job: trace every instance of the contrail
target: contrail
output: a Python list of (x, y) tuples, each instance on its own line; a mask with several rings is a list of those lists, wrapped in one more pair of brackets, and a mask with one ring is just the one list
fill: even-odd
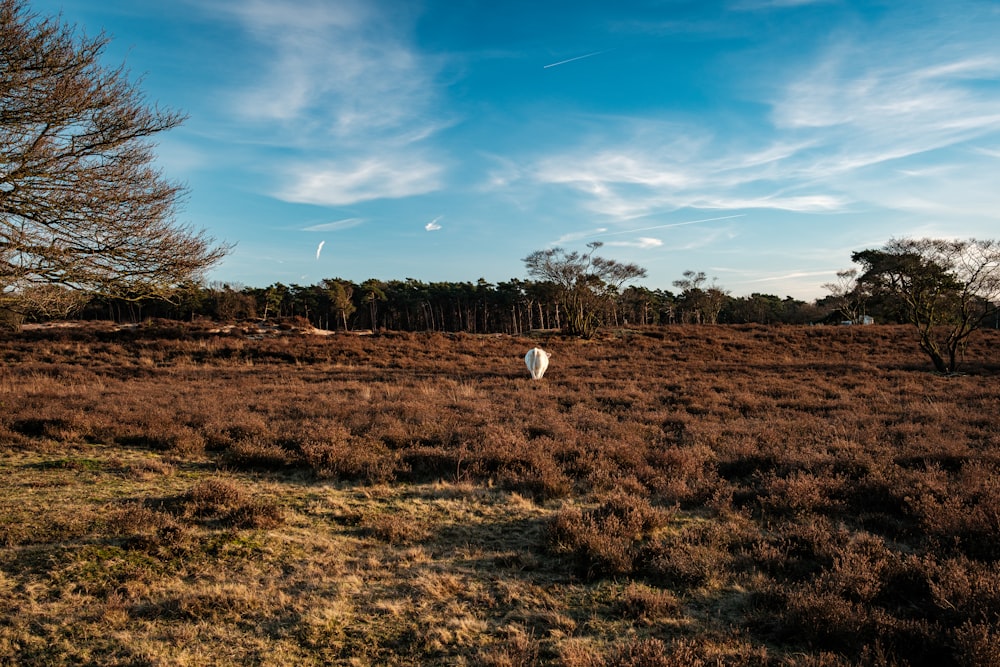
[(557, 66), (583, 59), (606, 53), (614, 49), (607, 49), (600, 51), (594, 52), (553, 63), (543, 66), (543, 69)]
[(661, 225), (643, 228), (599, 234), (594, 236), (603, 236), (624, 234), (628, 234), (643, 231), (681, 226), (705, 222), (745, 217), (746, 213), (733, 215), (695, 220)]
[(318, 245), (316, 252), (316, 259), (319, 260), (321, 251), (325, 243), (325, 241), (321, 241)]

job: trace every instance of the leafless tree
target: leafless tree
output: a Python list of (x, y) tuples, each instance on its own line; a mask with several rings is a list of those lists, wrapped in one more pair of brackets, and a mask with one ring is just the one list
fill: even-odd
[(866, 296), (863, 285), (858, 284), (858, 269), (850, 269), (837, 272), (837, 282), (826, 283), (821, 286), (830, 292), (831, 303), (842, 316), (852, 323), (859, 323), (864, 315)]
[(25, 0), (0, 0), (0, 306), (9, 308), (20, 297), (32, 294), (31, 286), (51, 285), (123, 299), (167, 297), (178, 284), (198, 278), (230, 250), (198, 231), (177, 222), (174, 213), (186, 190), (165, 178), (154, 163), (152, 136), (181, 124), (184, 115), (147, 104), (136, 83), (130, 82), (124, 66), (108, 68), (99, 62), (110, 37), (88, 37), (57, 18), (44, 18), (30, 11)]
[(958, 368), (968, 337), (997, 315), (1000, 298), (1000, 243), (994, 240), (903, 239), (891, 240), (880, 249), (871, 249), (853, 253), (851, 260), (863, 266), (864, 272), (857, 280), (874, 294), (896, 300), (905, 316), (919, 331), (921, 349), (929, 356), (937, 371), (951, 374)]
[(720, 313), (728, 297), (728, 292), (716, 285), (714, 277), (711, 285), (704, 287), (707, 277), (705, 273), (688, 270), (683, 273), (684, 278), (673, 282), (674, 286), (682, 290), (678, 299), (685, 313), (685, 317), (688, 322), (700, 324), (716, 324)]
[(566, 313), (566, 329), (569, 334), (589, 338), (595, 333), (601, 311), (613, 303), (620, 289), (627, 281), (646, 276), (646, 270), (633, 263), (625, 264), (617, 261), (594, 256), (594, 252), (603, 245), (599, 242), (588, 243), (589, 253), (567, 252), (560, 248), (535, 251), (523, 259), (530, 276), (551, 282), (557, 289), (557, 301)]

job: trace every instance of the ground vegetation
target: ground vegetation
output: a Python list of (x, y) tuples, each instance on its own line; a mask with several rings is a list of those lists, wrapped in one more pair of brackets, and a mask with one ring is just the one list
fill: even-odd
[[(0, 334), (0, 593), (0, 663), (27, 665), (91, 664), (670, 665), (994, 665), (1000, 662), (1000, 518), (999, 334), (989, 330), (972, 340), (964, 375), (942, 376), (913, 361), (913, 327), (680, 326), (601, 330), (595, 338), (417, 333), (317, 335), (293, 320), (269, 329), (152, 321), (140, 326), (48, 327)], [(521, 357), (534, 344), (554, 353), (544, 381), (530, 381)]]

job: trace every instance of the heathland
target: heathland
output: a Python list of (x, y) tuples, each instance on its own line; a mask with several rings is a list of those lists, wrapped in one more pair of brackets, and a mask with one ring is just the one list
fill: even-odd
[[(677, 326), (607, 331), (588, 341), (560, 337), (416, 333), (310, 335), (294, 327), (266, 330), (152, 323), (126, 329), (90, 324), (0, 334), (0, 664), (36, 665), (620, 665), (998, 665), (1000, 657), (1000, 330), (981, 331), (968, 348), (962, 375), (934, 374), (909, 327)], [(521, 358), (535, 344), (553, 354), (545, 379), (532, 382)]]

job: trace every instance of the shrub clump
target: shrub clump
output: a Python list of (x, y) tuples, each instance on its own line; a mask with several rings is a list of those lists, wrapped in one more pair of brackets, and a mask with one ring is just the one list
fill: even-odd
[(169, 513), (151, 508), (141, 503), (131, 502), (108, 513), (104, 521), (106, 528), (112, 535), (124, 538), (125, 547), (150, 552), (165, 548), (181, 546), (189, 533), (185, 526)]
[(263, 529), (272, 528), (282, 524), (284, 520), (282, 511), (273, 501), (251, 496), (247, 490), (237, 483), (223, 479), (210, 479), (199, 483), (181, 498), (183, 515), (206, 522), (214, 522), (224, 526), (246, 529)]
[(547, 528), (547, 548), (551, 553), (569, 558), (579, 575), (587, 579), (630, 574), (634, 572), (644, 543), (649, 540), (652, 533), (668, 523), (672, 515), (670, 511), (652, 506), (648, 499), (626, 494), (616, 494), (595, 508), (587, 510), (571, 507), (560, 511), (550, 521)]
[(335, 437), (305, 441), (301, 446), (302, 457), (318, 479), (362, 480), (370, 483), (387, 482), (395, 479), (397, 463), (395, 454), (383, 444), (372, 439), (358, 438), (346, 434), (342, 437)]

